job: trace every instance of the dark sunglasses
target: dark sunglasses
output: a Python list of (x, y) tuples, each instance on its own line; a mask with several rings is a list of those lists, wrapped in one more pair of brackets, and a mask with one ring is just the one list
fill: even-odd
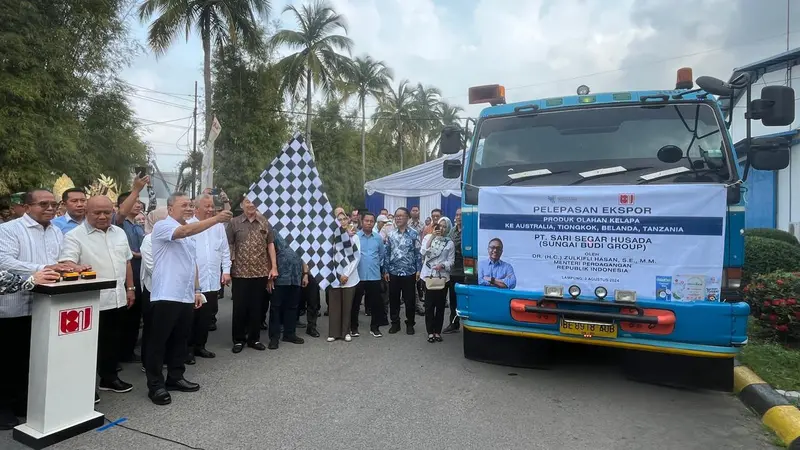
[(55, 209), (59, 207), (59, 203), (54, 201), (50, 202), (46, 201), (42, 201), (40, 202), (34, 203), (30, 203), (29, 206), (38, 206), (41, 208), (46, 209), (51, 208)]

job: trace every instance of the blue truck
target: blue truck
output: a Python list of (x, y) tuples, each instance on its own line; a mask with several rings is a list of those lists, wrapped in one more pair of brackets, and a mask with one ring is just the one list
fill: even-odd
[[(676, 89), (592, 94), (587, 86), (580, 86), (576, 95), (506, 103), (504, 87), (496, 84), (469, 88), (470, 104), (490, 103), (467, 127), (449, 126), (441, 131), (440, 152), (461, 157), (444, 161), (443, 176), (462, 179), (462, 249), (466, 274), (464, 283), (456, 285), (457, 311), (463, 325), (463, 352), (467, 359), (520, 367), (537, 367), (553, 363), (565, 348), (577, 343), (609, 349), (622, 356), (622, 366), (629, 377), (646, 382), (730, 391), (733, 387), (733, 359), (747, 342), (747, 322), (750, 310), (740, 294), (744, 257), (744, 217), (743, 184), (750, 170), (778, 170), (788, 167), (790, 149), (751, 137), (751, 121), (760, 120), (764, 126), (785, 126), (794, 122), (794, 91), (788, 86), (765, 86), (760, 99), (752, 100), (748, 72), (729, 82), (703, 76), (694, 81), (689, 67), (678, 70)], [(718, 297), (697, 301), (662, 301), (651, 293), (633, 293), (633, 298), (618, 298), (599, 285), (582, 294), (576, 286), (558, 286), (540, 290), (500, 289), (478, 282), (479, 192), (490, 187), (570, 186), (580, 172), (582, 186), (680, 185), (699, 183), (722, 185), (726, 188), (727, 203), (723, 266)], [(736, 153), (729, 131), (731, 123), (723, 118), (721, 102), (732, 100), (740, 90), (746, 90), (746, 143), (743, 156)], [(597, 331), (568, 334), (561, 323), (576, 320)], [(536, 279), (538, 273), (516, 273), (516, 279)], [(604, 170), (622, 165), (633, 170)]]

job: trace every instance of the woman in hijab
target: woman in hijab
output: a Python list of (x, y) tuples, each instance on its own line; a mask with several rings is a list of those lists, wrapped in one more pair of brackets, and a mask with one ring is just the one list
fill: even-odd
[(441, 336), (445, 312), (446, 284), (450, 277), (450, 272), (453, 268), (455, 257), (455, 247), (453, 242), (449, 237), (449, 233), (452, 227), (450, 219), (443, 216), (432, 228), (431, 232), (424, 237), (420, 247), (423, 261), (420, 277), (425, 282), (425, 317), (429, 343), (442, 342)]
[(336, 208), (337, 220), (340, 226), (339, 235), (335, 237), (336, 243), (334, 250), (334, 263), (337, 280), (330, 288), (329, 294), (329, 333), (328, 342), (332, 342), (338, 339), (344, 339), (347, 343), (353, 339), (350, 333), (351, 327), (351, 313), (355, 287), (360, 282), (357, 269), (360, 259), (360, 244), (358, 235), (349, 233), (350, 220), (342, 208)]

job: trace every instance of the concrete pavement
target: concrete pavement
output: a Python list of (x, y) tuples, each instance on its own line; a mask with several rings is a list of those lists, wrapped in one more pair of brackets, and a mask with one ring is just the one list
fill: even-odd
[[(247, 348), (237, 356), (230, 352), (230, 298), (221, 299), (219, 330), (211, 333), (209, 348), (219, 356), (188, 367), (187, 378), (203, 385), (199, 393), (174, 393), (172, 406), (156, 407), (147, 399), (144, 376), (137, 365), (126, 365), (120, 377), (136, 386), (129, 394), (101, 393), (102, 402), (96, 408), (112, 420), (127, 417), (126, 425), (206, 450), (351, 449), (549, 449), (594, 450), (626, 448), (757, 450), (775, 448), (759, 421), (731, 394), (688, 391), (629, 382), (613, 366), (569, 364), (549, 371), (516, 369), (463, 360), (460, 334), (445, 336), (444, 343), (427, 343), (422, 317), (418, 317), (416, 336), (401, 333), (377, 339), (366, 333), (350, 342), (326, 343), (327, 317), (320, 317), (322, 338), (307, 338), (304, 345), (281, 343), (280, 350), (260, 352)], [(101, 432), (93, 431), (51, 447), (55, 450), (75, 449), (164, 450), (187, 448), (116, 427)], [(0, 450), (14, 450), (26, 448), (11, 440), (10, 432), (0, 433)], [(367, 317), (361, 316), (361, 332), (367, 331)]]

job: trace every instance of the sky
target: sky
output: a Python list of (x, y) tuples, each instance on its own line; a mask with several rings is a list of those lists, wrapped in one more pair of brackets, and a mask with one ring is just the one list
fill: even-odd
[[(680, 67), (692, 67), (695, 78), (704, 74), (727, 80), (734, 68), (787, 51), (800, 45), (800, 0), (328, 0), (333, 7), (347, 18), (349, 36), (355, 43), (353, 56), (367, 54), (386, 63), (395, 72), (395, 86), (403, 79), (440, 88), (444, 101), (464, 107), (466, 116), (475, 117), (485, 105), (468, 105), (468, 87), (494, 83), (505, 85), (508, 102), (575, 94), (576, 88), (583, 83), (594, 92), (674, 88), (676, 73)], [(158, 58), (146, 50), (137, 55), (121, 77), (136, 88), (129, 98), (137, 116), (143, 124), (170, 121), (142, 127), (142, 137), (152, 146), (161, 171), (173, 171), (191, 147), (191, 120), (195, 80), (200, 98), (203, 94), (202, 71), (203, 55), (199, 38), (193, 34), (188, 41), (180, 37), (166, 54)], [(286, 3), (301, 4), (298, 0), (273, 0), (270, 20), (281, 20), (284, 28), (296, 26), (289, 14), (280, 14)], [(144, 45), (148, 27), (131, 14), (131, 34)], [(791, 26), (787, 29), (787, 10)]]

